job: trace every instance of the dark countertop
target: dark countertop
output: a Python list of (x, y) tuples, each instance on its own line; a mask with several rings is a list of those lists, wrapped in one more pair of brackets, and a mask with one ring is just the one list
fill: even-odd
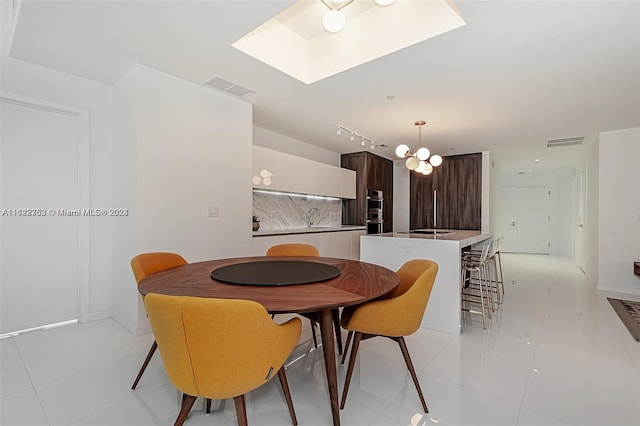
[(305, 234), (314, 233), (335, 232), (356, 231), (361, 230), (366, 231), (366, 226), (354, 225), (343, 225), (339, 227), (311, 227), (276, 230), (263, 231), (261, 230), (253, 232), (253, 237), (275, 236), (280, 235)]

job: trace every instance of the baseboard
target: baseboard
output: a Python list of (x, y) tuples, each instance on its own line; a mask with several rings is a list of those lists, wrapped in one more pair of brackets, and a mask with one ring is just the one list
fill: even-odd
[(593, 287), (597, 289), (598, 287), (597, 280), (589, 273), (583, 269), (582, 270), (585, 277)]
[(598, 291), (608, 292), (613, 293), (628, 294), (640, 296), (640, 288), (622, 286), (608, 285), (598, 285), (597, 288)]

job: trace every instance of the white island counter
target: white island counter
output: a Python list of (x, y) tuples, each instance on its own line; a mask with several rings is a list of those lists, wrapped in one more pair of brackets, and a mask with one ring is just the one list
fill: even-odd
[(461, 249), (484, 242), (492, 237), (492, 233), (483, 233), (479, 231), (457, 230), (439, 230), (434, 234), (432, 230), (417, 230), (413, 231), (364, 235), (360, 237), (360, 260), (386, 267), (395, 271), (405, 262), (412, 259), (428, 259), (437, 262), (439, 266), (439, 270), (422, 323), (422, 327), (458, 335), (461, 329)]

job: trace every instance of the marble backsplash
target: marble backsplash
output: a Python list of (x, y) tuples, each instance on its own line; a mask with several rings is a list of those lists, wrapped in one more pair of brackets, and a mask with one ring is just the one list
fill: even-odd
[(260, 218), (260, 231), (273, 231), (305, 228), (309, 227), (309, 217), (313, 226), (332, 227), (340, 227), (342, 222), (342, 203), (341, 199), (322, 197), (308, 196), (292, 194), (253, 191), (253, 214)]

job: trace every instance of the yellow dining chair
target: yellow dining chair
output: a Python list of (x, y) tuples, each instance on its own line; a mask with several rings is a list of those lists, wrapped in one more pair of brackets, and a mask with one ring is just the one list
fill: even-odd
[[(318, 248), (311, 244), (299, 243), (287, 243), (270, 247), (265, 254), (268, 256), (298, 257), (318, 257), (320, 256)], [(339, 354), (343, 353), (339, 314), (339, 310), (335, 309), (332, 312), (335, 332), (338, 345)], [(319, 318), (317, 313), (307, 313), (305, 314), (301, 314), (310, 320), (311, 332), (315, 348), (317, 348), (317, 341), (315, 324), (319, 322)]]
[[(131, 259), (131, 266), (136, 282), (139, 284), (142, 279), (152, 274), (165, 270), (185, 265), (188, 263), (183, 257), (175, 253), (161, 252), (155, 252), (140, 254)], [(131, 388), (135, 389), (139, 381), (147, 367), (157, 347), (155, 339), (142, 366)], [(142, 298), (144, 302), (144, 296)]]
[(150, 293), (145, 298), (145, 304), (151, 325), (169, 378), (175, 387), (183, 393), (182, 405), (174, 426), (183, 424), (198, 396), (209, 399), (234, 399), (238, 423), (242, 426), (247, 424), (244, 395), (266, 383), (277, 374), (279, 378), (293, 425), (297, 422), (283, 364), (297, 343), (301, 333), (301, 322), (299, 318), (294, 318), (280, 325), (273, 322), (265, 308), (257, 302), (246, 300), (203, 298), (183, 296), (172, 296)]
[(316, 257), (320, 256), (319, 251), (314, 245), (301, 243), (291, 243), (287, 244), (281, 244), (273, 246), (268, 249), (266, 253), (267, 256), (301, 256)]
[(341, 320), (342, 327), (349, 331), (342, 363), (344, 360), (352, 334), (353, 342), (340, 408), (344, 408), (360, 341), (377, 336), (390, 338), (398, 343), (402, 352), (406, 365), (411, 375), (424, 410), (428, 414), (428, 408), (426, 404), (405, 342), (404, 337), (414, 333), (419, 328), (434, 284), (438, 269), (438, 264), (429, 260), (416, 259), (405, 262), (397, 272), (400, 279), (399, 285), (390, 293), (378, 299), (356, 306), (344, 307)]

